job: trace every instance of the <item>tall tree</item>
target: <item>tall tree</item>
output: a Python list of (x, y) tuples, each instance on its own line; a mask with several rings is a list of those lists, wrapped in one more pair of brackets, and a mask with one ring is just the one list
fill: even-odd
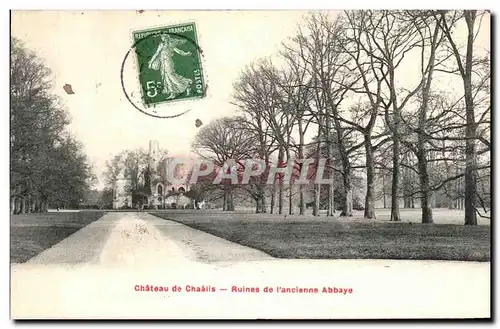
[[(216, 186), (223, 190), (224, 195), (223, 210), (228, 211), (234, 211), (234, 192), (239, 184), (239, 180), (238, 169), (245, 159), (252, 158), (257, 151), (256, 148), (257, 142), (253, 135), (248, 136), (247, 130), (241, 128), (241, 122), (245, 120), (240, 117), (225, 117), (215, 120), (204, 126), (197, 134), (192, 144), (192, 150), (204, 159), (211, 161), (221, 178)], [(235, 182), (224, 176), (235, 174), (238, 181)]]
[(22, 42), (15, 38), (11, 38), (10, 96), (11, 94), (10, 113), (11, 133), (10, 137), (11, 193), (11, 213), (27, 213), (35, 211), (46, 211), (49, 205), (56, 206), (78, 207), (91, 183), (92, 169), (88, 164), (88, 159), (82, 151), (82, 145), (68, 133), (66, 127), (70, 123), (66, 110), (60, 100), (51, 93), (52, 87), (51, 75), (50, 71), (36, 54), (26, 48)]
[[(324, 142), (326, 146), (327, 168), (326, 173), (327, 179), (333, 177), (334, 166), (333, 153), (334, 142), (338, 145), (341, 158), (342, 170), (343, 186), (346, 197), (342, 209), (341, 216), (352, 216), (352, 202), (351, 165), (348, 155), (348, 148), (342, 135), (343, 129), (338, 115), (341, 105), (345, 99), (350, 88), (358, 79), (346, 66), (350, 59), (343, 50), (341, 46), (342, 20), (338, 18), (333, 19), (328, 14), (320, 13), (312, 15), (305, 20), (307, 30), (299, 29), (295, 47), (300, 60), (306, 63), (305, 67), (309, 70), (310, 86), (313, 91), (313, 114), (316, 118), (321, 137), (319, 141)], [(334, 211), (334, 185), (329, 183), (328, 196), (327, 216), (332, 216)]]
[[(477, 225), (476, 204), (477, 204), (476, 159), (477, 128), (474, 99), (473, 81), (474, 43), (477, 34), (476, 25), (476, 21), (482, 17), (484, 13), (478, 14), (478, 10), (465, 10), (460, 13), (454, 12), (440, 11), (441, 27), (450, 44), (463, 84), (466, 119), (466, 141), (465, 155), (466, 159), (465, 172), (465, 225)], [(453, 34), (453, 30), (462, 19), (466, 22), (466, 39), (465, 54), (459, 47), (457, 36)]]
[[(361, 34), (360, 39), (366, 52), (370, 59), (385, 77), (384, 82), (384, 92), (388, 95), (381, 100), (384, 111), (385, 123), (390, 130), (392, 141), (392, 180), (391, 221), (401, 221), (399, 207), (401, 172), (400, 174), (401, 161), (400, 157), (401, 151), (401, 140), (403, 135), (402, 126), (402, 111), (409, 102), (423, 87), (424, 79), (419, 80), (416, 85), (409, 87), (405, 86), (406, 92), (400, 92), (398, 70), (406, 55), (422, 45), (422, 40), (413, 21), (403, 17), (400, 12), (387, 10), (377, 11), (356, 11), (355, 23)], [(423, 65), (427, 69), (422, 73), (427, 74), (428, 65)]]
[[(271, 164), (271, 156), (277, 148), (277, 141), (276, 130), (269, 117), (269, 109), (275, 107), (277, 102), (274, 98), (275, 94), (270, 86), (271, 82), (267, 80), (262, 72), (262, 66), (270, 65), (267, 61), (263, 61), (251, 65), (244, 70), (238, 80), (234, 85), (234, 100), (233, 104), (239, 109), (239, 114), (245, 119), (239, 124), (256, 143), (257, 152), (256, 156), (267, 164)], [(256, 202), (259, 206), (257, 212), (265, 213), (267, 211), (266, 198), (266, 178), (263, 174), (259, 176), (259, 180), (255, 186), (255, 194), (257, 198)], [(270, 209), (271, 213), (274, 211), (275, 185), (273, 184)]]

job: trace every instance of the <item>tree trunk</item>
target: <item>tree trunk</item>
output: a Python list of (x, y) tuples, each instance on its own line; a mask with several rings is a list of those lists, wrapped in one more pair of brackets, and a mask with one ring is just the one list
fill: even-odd
[(20, 198), (21, 197), (17, 196), (15, 198), (14, 205), (15, 203), (14, 210), (14, 214), (19, 214), (20, 212)]
[(227, 203), (227, 211), (233, 211), (235, 210), (234, 206), (233, 197), (233, 190), (231, 189), (228, 190)]
[[(299, 157), (300, 161), (299, 168), (299, 176), (302, 172), (302, 171), (304, 164), (305, 159), (304, 158), (304, 134), (302, 130), (302, 121), (299, 120)], [(299, 215), (303, 216), (306, 212), (306, 202), (304, 198), (304, 191), (305, 187), (304, 184), (300, 184), (299, 187)], [(306, 168), (307, 171), (310, 168)]]
[[(325, 169), (326, 175), (326, 179), (332, 178), (332, 168), (331, 168), (334, 164), (333, 158), (332, 143), (331, 130), (332, 128), (330, 119), (330, 115), (325, 108), (325, 127), (324, 132), (326, 144), (326, 165)], [(327, 191), (327, 212), (326, 216), (333, 216), (334, 212), (334, 188), (333, 184), (329, 184)], [(335, 108), (332, 110), (336, 110)]]
[(466, 143), (465, 154), (466, 158), (465, 179), (465, 225), (477, 225), (476, 204), (476, 180), (475, 176), (476, 164), (476, 128), (474, 104), (472, 88), (472, 69), (473, 53), (474, 31), (474, 23), (476, 16), (476, 11), (470, 10), (466, 10), (464, 14), (468, 29), (468, 33), (467, 50), (465, 64), (465, 74), (463, 77), (465, 103), (466, 111)]
[[(365, 162), (367, 170), (367, 183), (366, 188), (365, 203), (364, 218), (370, 219), (374, 219), (376, 218), (374, 206), (374, 194), (375, 196), (374, 187), (374, 183), (375, 177), (374, 168), (373, 151), (370, 134), (364, 135), (365, 143), (366, 158)], [(384, 209), (385, 207), (385, 192), (384, 194)]]
[[(292, 181), (289, 181), (287, 182), (288, 186), (288, 214), (291, 215), (293, 214), (293, 186)], [(285, 153), (287, 159), (286, 168), (288, 168), (288, 162), (291, 161), (290, 151), (287, 149)], [(293, 175), (293, 170), (294, 166), (292, 166), (292, 173)], [(284, 179), (283, 177), (283, 181), (284, 183)]]
[[(454, 209), (457, 209), (462, 210), (461, 204), (462, 196), (461, 187), (462, 183), (462, 179), (457, 179), (456, 183), (454, 185), (454, 193), (453, 197), (454, 205)], [(455, 174), (457, 175), (459, 174), (459, 170), (458, 165), (456, 165), (455, 170)]]
[(11, 195), (10, 200), (10, 213), (11, 215), (15, 214), (15, 208), (16, 204), (15, 203), (15, 198), (16, 200), (15, 196)]
[[(304, 159), (304, 135), (302, 123), (302, 119), (298, 121), (299, 131), (299, 139), (298, 156), (301, 162), (300, 161), (299, 168), (299, 176), (302, 172)], [(304, 188), (305, 188), (304, 184), (300, 184), (299, 187), (299, 215), (304, 215), (305, 213), (305, 209)], [(305, 169), (308, 170), (308, 168)]]
[(348, 217), (352, 217), (353, 203), (353, 197), (352, 184), (350, 174), (350, 169), (349, 171), (344, 173), (344, 185), (345, 199), (343, 209), (340, 215), (341, 216)]
[(260, 194), (261, 201), (262, 213), (267, 213), (267, 208), (266, 195), (265, 191), (263, 187), (260, 188), (262, 188), (261, 195)]
[[(314, 201), (313, 212), (313, 216), (319, 216), (320, 214), (320, 202), (321, 188), (321, 184), (315, 184), (314, 187)], [(319, 162), (321, 155), (321, 130), (318, 126), (317, 142), (315, 155), (316, 167), (316, 174), (318, 174), (318, 169)], [(318, 123), (319, 126), (322, 123)], [(318, 177), (315, 178), (318, 179)]]
[[(433, 223), (433, 216), (432, 209), (429, 203), (433, 196), (430, 190), (430, 181), (428, 171), (428, 155), (433, 156), (433, 153), (429, 154), (427, 147), (428, 139), (426, 131), (427, 125), (427, 115), (429, 108), (429, 103), (431, 86), (434, 68), (435, 56), (435, 52), (438, 45), (437, 40), (439, 27), (436, 26), (431, 47), (431, 52), (429, 60), (429, 72), (422, 90), (422, 102), (419, 115), (419, 132), (417, 138), (417, 150), (416, 154), (418, 163), (417, 163), (419, 178), (421, 194), (420, 200), (422, 212), (422, 223)], [(411, 197), (412, 208), (414, 208), (413, 197)], [(447, 163), (445, 162), (446, 171), (448, 171)]]
[(26, 202), (26, 198), (27, 197), (23, 196), (21, 198), (21, 214), (25, 214), (27, 209), (26, 208), (27, 203)]
[(223, 211), (226, 211), (227, 209), (227, 191), (228, 190), (224, 189), (223, 196)]
[(31, 213), (32, 203), (32, 196), (30, 192), (27, 196), (26, 201), (26, 213), (29, 214)]
[[(434, 219), (432, 217), (432, 209), (429, 202), (432, 197), (430, 189), (429, 176), (427, 165), (426, 149), (425, 148), (427, 137), (422, 134), (418, 134), (418, 150), (417, 154), (418, 166), (418, 178), (419, 176), (421, 194), (420, 201), (420, 208), (422, 208), (422, 223), (433, 223)], [(421, 129), (423, 128), (424, 123), (422, 122), (420, 123)]]
[[(456, 188), (456, 181), (452, 181), (445, 184), (446, 200), (447, 208), (451, 210), (452, 209), (454, 209), (455, 204), (454, 199), (452, 195), (450, 195)], [(451, 171), (450, 166), (447, 160), (444, 160), (445, 170), (446, 174), (446, 178), (451, 176)], [(446, 142), (444, 139), (442, 142), (442, 157), (445, 158), (447, 157), (446, 150)]]
[(320, 204), (321, 185), (322, 184), (315, 184), (314, 195), (315, 199), (314, 200), (313, 212), (313, 216), (319, 216)]
[[(304, 192), (305, 186), (304, 184), (300, 184), (299, 187), (299, 215), (303, 216), (306, 212), (306, 202), (304, 196)], [(300, 172), (302, 172), (302, 163), (300, 166)]]
[(418, 157), (419, 181), (420, 181), (421, 197), (422, 220), (422, 223), (433, 223), (433, 218), (432, 209), (430, 203), (431, 193), (429, 189), (430, 188), (429, 177), (427, 167), (427, 160), (424, 154), (420, 153)]
[(452, 33), (446, 25), (446, 16), (445, 12), (441, 12), (441, 16), (444, 21), (445, 28), (443, 30), (451, 46), (462, 78), (464, 89), (465, 110), (466, 118), (466, 137), (465, 156), (466, 160), (464, 177), (465, 179), (465, 193), (464, 197), (465, 217), (464, 219), (465, 225), (477, 225), (476, 204), (476, 189), (477, 189), (475, 177), (476, 163), (476, 130), (475, 113), (472, 86), (473, 46), (475, 34), (474, 29), (477, 10), (464, 10), (463, 14), (467, 27), (467, 40), (465, 62), (457, 47), (455, 42), (452, 37)]
[(391, 198), (391, 214), (390, 221), (401, 221), (399, 203), (400, 181), (400, 165), (401, 161), (400, 157), (401, 153), (400, 140), (401, 110), (398, 106), (397, 101), (397, 93), (395, 85), (395, 69), (392, 62), (389, 62), (388, 72), (389, 78), (390, 97), (392, 102), (393, 114), (392, 112), (393, 122), (391, 126), (388, 117), (388, 108), (385, 112), (387, 123), (391, 129), (393, 145), (392, 146), (392, 175)]
[(299, 215), (305, 215), (305, 207), (304, 190), (304, 186), (302, 183), (299, 187), (300, 191), (299, 192)]
[[(283, 185), (280, 183), (278, 187), (278, 214), (283, 214), (284, 196)], [(281, 177), (281, 174), (280, 175)]]
[[(475, 177), (476, 159), (475, 141), (472, 139), (467, 139), (466, 144), (466, 157), (465, 180), (465, 225), (477, 225), (476, 204), (476, 181)], [(475, 134), (475, 127), (467, 126), (467, 137), (474, 136)], [(469, 120), (469, 113), (467, 113), (467, 117)]]
[(37, 212), (36, 206), (36, 202), (37, 198), (36, 195), (33, 195), (31, 199), (31, 211), (32, 213)]
[(400, 161), (399, 155), (400, 153), (400, 143), (399, 138), (396, 133), (396, 135), (393, 141), (393, 160), (392, 177), (391, 200), (391, 221), (401, 221), (399, 206), (399, 195)]
[[(335, 209), (334, 200), (334, 185), (332, 184), (328, 184), (328, 190), (327, 195), (328, 199), (327, 206), (327, 212), (326, 216), (334, 216)], [(329, 167), (334, 165), (333, 164), (332, 157), (331, 142), (329, 140), (327, 143), (327, 163), (329, 164), (326, 168), (327, 179), (331, 179), (333, 175), (333, 170)]]
[(386, 186), (385, 179), (385, 172), (382, 177), (383, 193), (383, 208), (386, 209), (387, 207), (386, 189), (385, 186)]
[(256, 208), (255, 212), (257, 213), (261, 213), (262, 205), (260, 196), (257, 196), (254, 200), (256, 203)]
[(261, 185), (259, 185), (257, 194), (255, 198), (256, 204), (256, 213), (266, 213), (265, 197), (264, 192)]
[[(283, 188), (284, 186), (283, 182), (284, 180), (284, 175), (280, 173), (278, 175), (278, 182), (279, 186), (278, 193), (278, 212), (279, 214), (283, 214), (284, 196), (284, 192)], [(280, 168), (283, 164), (284, 153), (283, 148), (280, 148), (278, 158), (278, 165)]]
[(335, 209), (334, 200), (334, 186), (333, 184), (329, 184), (328, 187), (328, 201), (327, 216), (334, 216)]
[(272, 188), (271, 195), (270, 213), (271, 214), (275, 213), (274, 212), (275, 204), (276, 186), (275, 183), (274, 183)]

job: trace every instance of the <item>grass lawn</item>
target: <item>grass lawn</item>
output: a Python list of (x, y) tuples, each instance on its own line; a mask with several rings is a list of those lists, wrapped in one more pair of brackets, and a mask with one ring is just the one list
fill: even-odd
[(79, 212), (58, 212), (22, 215), (10, 215), (10, 251), (11, 263), (22, 263), (37, 255), (44, 250), (52, 246), (84, 227), (103, 216), (107, 212), (101, 211), (83, 211)]
[(328, 219), (322, 217), (311, 220), (294, 218), (286, 220), (273, 218), (269, 215), (256, 214), (252, 215), (242, 214), (207, 213), (190, 211), (180, 212), (157, 211), (149, 213), (159, 217), (172, 220), (242, 245), (261, 250), (275, 257), (293, 259), (403, 259), (436, 260), (490, 261), (490, 225), (468, 226), (452, 224), (424, 224), (398, 223), (374, 221)]

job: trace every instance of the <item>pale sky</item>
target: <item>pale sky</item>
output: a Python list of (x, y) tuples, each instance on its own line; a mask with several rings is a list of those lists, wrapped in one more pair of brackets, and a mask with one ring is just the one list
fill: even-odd
[[(235, 109), (230, 103), (234, 83), (245, 66), (260, 58), (275, 55), (283, 41), (295, 35), (296, 29), (307, 11), (147, 11), (140, 13), (133, 11), (12, 11), (11, 34), (22, 40), (26, 46), (36, 52), (53, 72), (55, 85), (54, 91), (66, 104), (72, 119), (70, 130), (85, 145), (85, 151), (94, 166), (102, 187), (102, 172), (107, 159), (124, 149), (147, 148), (149, 140), (155, 139), (173, 155), (183, 156), (189, 155), (191, 142), (197, 131), (194, 121), (198, 118), (206, 124), (215, 118), (230, 114)], [(148, 116), (135, 109), (125, 98), (120, 81), (120, 71), (123, 59), (132, 44), (132, 31), (154, 27), (180, 24), (195, 21), (197, 28), (199, 45), (202, 49), (204, 57), (202, 61), (205, 79), (208, 86), (206, 98), (184, 101), (156, 106), (158, 113), (166, 115), (180, 113), (190, 108), (190, 113), (174, 119), (159, 119)], [(132, 53), (127, 62), (125, 74), (125, 85), (136, 86), (138, 77), (134, 65), (135, 59)], [(489, 18), (479, 38), (481, 48), (489, 47)], [(65, 83), (71, 84), (75, 94), (69, 95), (62, 90)], [(413, 74), (405, 74), (404, 79), (415, 80)]]
[[(190, 144), (197, 130), (194, 122), (198, 117), (205, 125), (214, 118), (231, 113), (235, 109), (230, 104), (233, 83), (238, 77), (244, 66), (259, 58), (275, 54), (281, 42), (294, 35), (295, 28), (306, 11), (257, 11), (253, 12), (227, 11), (147, 11), (140, 13), (133, 11), (42, 11), (18, 12), (12, 11), (12, 36), (19, 38), (42, 58), (54, 74), (55, 92), (66, 104), (72, 118), (71, 131), (85, 144), (85, 150), (94, 166), (100, 180), (105, 161), (120, 150), (141, 147), (147, 148), (149, 139), (159, 140), (160, 146), (169, 150), (171, 155), (189, 155)], [(156, 110), (168, 113), (178, 113), (191, 108), (189, 113), (174, 119), (160, 119), (147, 116), (136, 109), (125, 99), (120, 82), (120, 71), (123, 58), (132, 45), (131, 31), (153, 27), (181, 24), (187, 22), (196, 22), (199, 46), (203, 49), (203, 69), (208, 88), (206, 98), (159, 105)], [(133, 67), (125, 73), (125, 80), (133, 84), (138, 79)], [(71, 84), (75, 94), (69, 95), (64, 92), (62, 87), (67, 83)]]

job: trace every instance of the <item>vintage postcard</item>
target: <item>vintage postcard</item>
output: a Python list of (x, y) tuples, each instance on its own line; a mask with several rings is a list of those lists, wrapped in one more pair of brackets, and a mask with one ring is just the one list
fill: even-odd
[(181, 11), (154, 10), (80, 11), (11, 11), (10, 64), (10, 318), (14, 319), (492, 319), (491, 260), (492, 215), (490, 11), (486, 10), (380, 10), (247, 11), (243, 10)]

